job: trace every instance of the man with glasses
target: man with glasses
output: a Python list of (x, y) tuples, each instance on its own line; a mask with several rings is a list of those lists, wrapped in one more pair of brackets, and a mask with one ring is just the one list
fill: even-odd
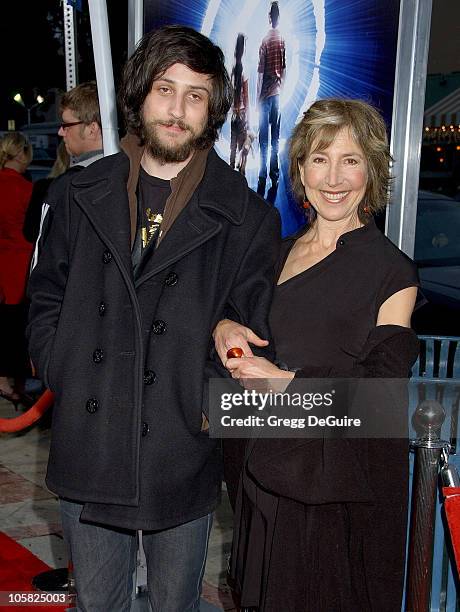
[(62, 120), (58, 135), (62, 137), (68, 152), (74, 159), (74, 165), (86, 166), (103, 156), (103, 147), (102, 134), (97, 87), (95, 82), (87, 82), (81, 84), (69, 91), (62, 96), (60, 107)]
[(62, 175), (54, 180), (46, 195), (46, 200), (43, 204), (42, 209), (39, 234), (32, 260), (32, 269), (35, 267), (50, 229), (56, 203), (60, 201), (73, 175), (103, 157), (103, 142), (97, 86), (94, 80), (80, 84), (63, 95), (60, 102), (61, 122), (58, 135), (62, 137), (67, 151), (71, 157), (71, 167)]

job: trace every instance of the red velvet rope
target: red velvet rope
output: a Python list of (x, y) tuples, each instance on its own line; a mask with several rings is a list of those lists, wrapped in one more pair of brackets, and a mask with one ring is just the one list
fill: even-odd
[(456, 563), (458, 570), (460, 567), (460, 487), (443, 487), (444, 505), (450, 533), (452, 546), (453, 547)]
[(0, 418), (0, 433), (11, 433), (20, 431), (30, 426), (41, 418), (48, 408), (53, 404), (54, 396), (52, 392), (48, 390), (46, 390), (32, 407), (24, 413), (16, 417), (8, 419)]

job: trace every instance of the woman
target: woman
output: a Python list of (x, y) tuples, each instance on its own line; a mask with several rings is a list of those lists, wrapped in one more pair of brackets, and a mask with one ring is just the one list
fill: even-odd
[[(32, 183), (22, 176), (32, 160), (32, 148), (23, 135), (15, 131), (4, 135), (0, 140), (0, 315), (0, 332), (1, 336), (0, 363), (0, 395), (16, 404), (27, 398), (21, 394), (21, 386), (28, 368), (28, 362), (24, 334), (26, 311), (24, 300), (25, 289), (32, 249), (32, 245), (24, 239), (22, 232), (25, 216), (32, 190)], [(12, 385), (9, 379), (14, 379)]]
[[(214, 333), (217, 351), (234, 378), (245, 380), (253, 378), (270, 379), (272, 389), (285, 390), (294, 378), (357, 377), (406, 378), (417, 355), (418, 340), (409, 327), (419, 281), (414, 264), (379, 232), (371, 216), (386, 206), (390, 158), (384, 121), (375, 109), (362, 101), (332, 99), (315, 102), (294, 130), (290, 145), (290, 174), (294, 193), (306, 212), (309, 224), (296, 235), (284, 241), (270, 319), (278, 362), (288, 365), (289, 371), (252, 354), (248, 342), (262, 346), (264, 342), (250, 330), (227, 320), (219, 323)], [(263, 612), (395, 612), (400, 610), (404, 571), (408, 468), (408, 440), (321, 439), (271, 440), (250, 441), (239, 485), (231, 571), (241, 593), (241, 605)], [(240, 346), (245, 354), (241, 359), (226, 359), (227, 348)]]
[[(236, 152), (242, 152), (247, 136), (247, 131), (249, 123), (249, 105), (248, 80), (243, 71), (243, 66), (242, 61), (245, 45), (245, 34), (239, 33), (236, 40), (234, 56), (235, 56), (235, 63), (232, 70), (231, 77), (233, 88), (233, 99), (231, 125), (230, 166), (235, 169), (236, 156)], [(244, 176), (245, 172), (245, 158), (238, 164), (238, 169)]]

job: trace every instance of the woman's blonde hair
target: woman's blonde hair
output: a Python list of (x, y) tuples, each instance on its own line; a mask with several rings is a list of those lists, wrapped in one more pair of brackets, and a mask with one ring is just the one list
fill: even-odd
[(70, 162), (70, 157), (65, 146), (64, 141), (61, 141), (57, 149), (57, 156), (55, 161), (48, 175), (48, 178), (55, 178), (59, 176), (65, 172), (69, 168)]
[(7, 162), (13, 160), (22, 152), (26, 155), (27, 165), (31, 162), (33, 153), (32, 147), (28, 142), (25, 136), (19, 132), (7, 132), (0, 140), (0, 168), (3, 168)]
[(387, 203), (390, 183), (390, 163), (392, 159), (389, 150), (386, 126), (384, 120), (378, 111), (363, 100), (330, 98), (317, 101), (312, 105), (295, 127), (290, 140), (289, 154), (291, 186), (296, 199), (300, 204), (304, 201), (305, 193), (300, 174), (299, 167), (312, 152), (328, 149), (340, 131), (345, 128), (349, 130), (351, 136), (363, 151), (368, 170), (367, 186), (364, 197), (358, 208), (358, 214), (363, 223), (366, 219), (366, 213), (374, 214), (378, 211), (384, 209)]

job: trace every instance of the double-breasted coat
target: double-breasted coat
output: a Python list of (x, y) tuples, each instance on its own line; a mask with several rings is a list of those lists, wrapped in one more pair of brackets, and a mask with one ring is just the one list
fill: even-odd
[(202, 431), (202, 413), (206, 411), (206, 385), (208, 378), (222, 374), (222, 368), (212, 358), (212, 331), (216, 323), (229, 313), (268, 338), (267, 314), (272, 294), (274, 268), (279, 246), (279, 223), (276, 211), (248, 189), (246, 181), (210, 150), (203, 179), (155, 251), (146, 256), (134, 277), (131, 255), (130, 215), (127, 190), (129, 159), (123, 152), (96, 162), (73, 178), (62, 201), (56, 207), (52, 225), (40, 260), (30, 279), (31, 315), (28, 332), (32, 359), (46, 385), (56, 394), (51, 447), (46, 483), (57, 495), (86, 503), (87, 519), (134, 529), (163, 529), (207, 514), (218, 504), (221, 478), (221, 443)]

